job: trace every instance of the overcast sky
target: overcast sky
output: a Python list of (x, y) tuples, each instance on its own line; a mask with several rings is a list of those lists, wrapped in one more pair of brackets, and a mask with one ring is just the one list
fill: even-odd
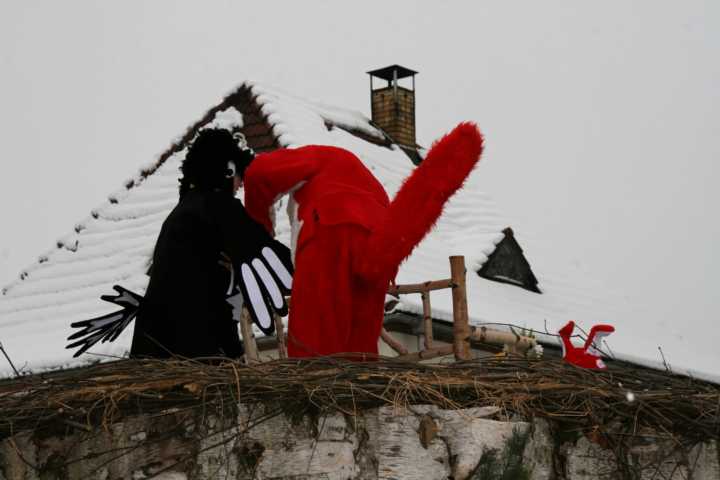
[(636, 316), (657, 319), (658, 329), (669, 322), (687, 323), (690, 335), (718, 337), (720, 310), (717, 273), (720, 269), (720, 222), (718, 218), (720, 167), (720, 3), (716, 1), (410, 1), (198, 2), (125, 0), (121, 2), (71, 1), (1, 2), (0, 15), (0, 284), (7, 284), (114, 191), (161, 152), (193, 122), (243, 79), (262, 81), (304, 97), (369, 113), (369, 83), (365, 71), (395, 63), (417, 70), (417, 139), (424, 146), (462, 120), (476, 120), (487, 137), (487, 150), (478, 174), (520, 238), (537, 247), (525, 250), (531, 261), (571, 266), (604, 290), (621, 296), (620, 313), (626, 323)]

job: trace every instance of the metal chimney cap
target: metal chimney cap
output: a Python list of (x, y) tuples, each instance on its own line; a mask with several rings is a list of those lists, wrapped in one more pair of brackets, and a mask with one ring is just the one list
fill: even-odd
[[(366, 72), (370, 75), (381, 78), (388, 81), (392, 81), (395, 78), (399, 79), (412, 76), (419, 73), (415, 71), (399, 65), (395, 64), (390, 66)], [(394, 72), (398, 73), (394, 76)]]

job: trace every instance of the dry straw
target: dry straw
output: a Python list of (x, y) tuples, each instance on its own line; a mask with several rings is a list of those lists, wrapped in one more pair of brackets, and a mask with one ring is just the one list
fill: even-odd
[(663, 436), (688, 441), (720, 439), (720, 386), (682, 376), (615, 363), (606, 372), (583, 370), (556, 360), (487, 359), (436, 365), (400, 362), (386, 357), (367, 362), (351, 361), (346, 358), (325, 357), (307, 360), (279, 360), (251, 365), (219, 359), (206, 361), (184, 360), (120, 360), (75, 370), (23, 377), (0, 382), (0, 439), (22, 431), (64, 426), (87, 430), (119, 421), (129, 415), (206, 409), (209, 405), (258, 404), (272, 405), (287, 413), (302, 414), (311, 411), (336, 411), (352, 416), (370, 408), (386, 405), (430, 404), (449, 409), (496, 405), (505, 416), (540, 417), (551, 419), (581, 431), (598, 430), (611, 434), (630, 435), (651, 430)]

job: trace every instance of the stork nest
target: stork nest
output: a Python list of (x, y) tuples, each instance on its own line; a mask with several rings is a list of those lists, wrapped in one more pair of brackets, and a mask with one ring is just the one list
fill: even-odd
[(335, 357), (278, 360), (252, 365), (218, 359), (208, 361), (186, 360), (121, 360), (73, 370), (21, 377), (0, 382), (0, 438), (60, 423), (87, 430), (119, 421), (129, 415), (144, 413), (158, 414), (205, 408), (210, 404), (280, 404), (285, 412), (332, 411), (355, 415), (366, 409), (389, 405), (403, 407), (415, 404), (431, 404), (447, 410), (494, 405), (509, 418), (516, 415), (524, 418), (543, 417), (580, 429), (595, 429), (613, 426), (612, 431), (624, 436), (651, 429), (661, 435), (688, 440), (720, 439), (720, 386), (679, 375), (615, 363), (606, 371), (583, 370), (558, 360), (534, 360), (496, 358), (432, 365), (400, 362), (387, 357), (368, 362), (357, 362)]

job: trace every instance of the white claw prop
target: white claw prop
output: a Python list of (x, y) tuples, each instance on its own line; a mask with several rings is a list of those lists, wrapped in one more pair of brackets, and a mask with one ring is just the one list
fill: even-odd
[(241, 273), (248, 295), (250, 304), (260, 325), (264, 328), (271, 328), (272, 326), (271, 316), (264, 301), (262, 293), (259, 285), (251, 268), (248, 264), (242, 264), (241, 269)]

